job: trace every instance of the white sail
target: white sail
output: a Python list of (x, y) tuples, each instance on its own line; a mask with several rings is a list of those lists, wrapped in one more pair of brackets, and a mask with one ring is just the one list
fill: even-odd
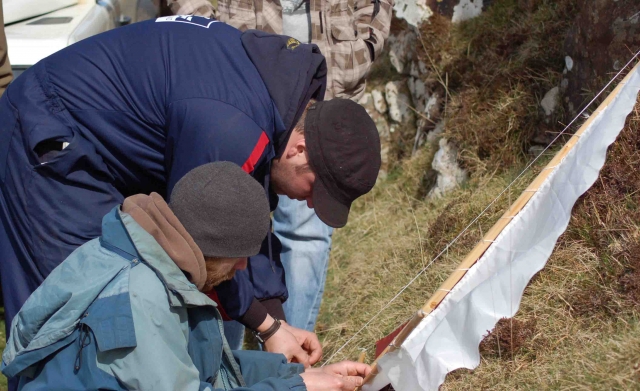
[(637, 65), (625, 79), (615, 95), (601, 111), (594, 113), (593, 118), (581, 133), (575, 144), (557, 166), (547, 168), (552, 170), (528, 202), (502, 231), (491, 245), (435, 309), (422, 320), (398, 349), (383, 356), (378, 361), (378, 375), (362, 390), (375, 391), (391, 383), (396, 390), (437, 390), (449, 372), (459, 368), (473, 369), (480, 364), (479, 344), (488, 330), (492, 330), (499, 319), (513, 317), (518, 310), (523, 292), (532, 277), (545, 266), (559, 237), (567, 228), (573, 207), (578, 198), (592, 186), (605, 162), (607, 149), (613, 143), (623, 127), (627, 116), (634, 107), (640, 86), (640, 75)]

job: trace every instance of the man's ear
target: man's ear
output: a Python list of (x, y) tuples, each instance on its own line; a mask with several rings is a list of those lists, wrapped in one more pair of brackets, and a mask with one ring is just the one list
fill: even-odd
[(305, 138), (303, 137), (298, 140), (296, 144), (296, 148), (298, 153), (304, 155), (306, 152), (306, 145)]
[(298, 155), (304, 155), (306, 152), (306, 145), (304, 137), (301, 137), (293, 142), (287, 150), (286, 153), (286, 158), (292, 158), (297, 156)]

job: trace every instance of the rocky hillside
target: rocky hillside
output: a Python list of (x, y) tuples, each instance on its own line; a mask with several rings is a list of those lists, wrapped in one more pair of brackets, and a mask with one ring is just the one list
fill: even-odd
[[(356, 204), (347, 227), (336, 232), (326, 290), (317, 331), (325, 343), (326, 358), (352, 336), (506, 187), (640, 48), (640, 1), (627, 0), (476, 0), (397, 0), (396, 14), (385, 57), (379, 60), (371, 76), (367, 93), (361, 102), (377, 123), (383, 143), (384, 165), (376, 188)], [(636, 108), (617, 144), (612, 148), (600, 182), (576, 205), (570, 227), (560, 241), (547, 267), (535, 277), (524, 295), (522, 307), (515, 319), (504, 322), (482, 342), (483, 363), (476, 371), (451, 374), (445, 389), (526, 388), (640, 389), (640, 319), (637, 248), (640, 243), (640, 220), (636, 219), (640, 202), (640, 183), (635, 172), (640, 171), (640, 107)], [(545, 156), (464, 235), (335, 358), (356, 358), (361, 350), (367, 350), (367, 361), (373, 361), (373, 343), (410, 316), (428, 298), (551, 156)], [(596, 109), (598, 100), (585, 113)], [(580, 119), (568, 133), (578, 128)]]
[[(504, 119), (515, 133), (517, 149), (508, 151), (507, 161), (494, 162), (499, 166), (513, 159), (534, 155), (553, 140), (559, 124), (568, 122), (588, 103), (593, 96), (629, 59), (640, 44), (640, 1), (578, 0), (553, 2), (538, 0), (510, 1), (455, 0), (398, 0), (392, 30), (385, 57), (379, 60), (369, 79), (369, 91), (360, 101), (377, 123), (383, 143), (383, 178), (398, 164), (419, 154), (425, 143), (436, 146), (431, 169), (426, 171), (421, 192), (428, 196), (439, 196), (465, 182), (478, 167), (472, 160), (485, 161), (505, 144), (505, 139), (486, 137), (476, 140), (467, 140), (469, 133), (492, 133), (502, 138), (506, 132), (494, 128), (504, 126)], [(493, 111), (495, 102), (509, 103), (505, 106)], [(509, 108), (527, 110), (519, 113), (508, 113)], [(446, 127), (447, 135), (441, 136)]]

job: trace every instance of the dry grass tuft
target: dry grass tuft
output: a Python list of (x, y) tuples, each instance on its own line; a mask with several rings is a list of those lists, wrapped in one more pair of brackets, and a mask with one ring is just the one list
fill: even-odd
[[(574, 0), (548, 1), (527, 1), (503, 0), (494, 2), (482, 16), (455, 27), (444, 17), (434, 16), (429, 24), (424, 24), (421, 29), (421, 44), (417, 54), (431, 67), (435, 78), (446, 84), (450, 94), (446, 112), (447, 122), (446, 136), (461, 148), (460, 159), (464, 166), (476, 174), (508, 168), (527, 159), (525, 152), (532, 143), (548, 143), (555, 127), (542, 120), (538, 103), (546, 91), (558, 84), (564, 61), (562, 42), (576, 6)], [(561, 119), (563, 114), (561, 109), (553, 119)]]
[[(574, 208), (572, 220), (566, 232), (561, 238), (547, 266), (533, 280), (525, 292), (519, 313), (513, 320), (513, 329), (508, 319), (498, 326), (498, 338), (485, 338), (482, 364), (475, 371), (457, 371), (448, 376), (444, 389), (530, 389), (534, 388), (575, 389), (640, 389), (637, 366), (640, 361), (640, 309), (637, 302), (637, 282), (640, 227), (637, 204), (640, 186), (637, 176), (640, 170), (640, 103), (626, 122), (625, 128), (609, 152), (607, 162), (596, 185), (585, 194)], [(521, 348), (509, 353), (511, 346)]]
[[(482, 363), (475, 371), (459, 370), (449, 375), (443, 389), (519, 389), (523, 388), (620, 389), (634, 388), (637, 371), (634, 367), (640, 359), (635, 343), (640, 343), (640, 309), (637, 302), (638, 251), (640, 234), (640, 222), (634, 202), (639, 200), (640, 183), (633, 178), (640, 169), (640, 149), (634, 146), (640, 135), (640, 104), (611, 150), (600, 180), (576, 205), (570, 226), (560, 240), (546, 268), (534, 278), (525, 292), (519, 314), (512, 320), (503, 320), (481, 345)], [(444, 246), (441, 236), (450, 238), (486, 205), (513, 177), (513, 173), (491, 177), (455, 192), (448, 199), (427, 202), (413, 199), (404, 192), (399, 179), (383, 183), (357, 204), (350, 225), (336, 234), (327, 287), (318, 329), (328, 356), (340, 346), (366, 322)], [(356, 358), (362, 349), (371, 349), (367, 359), (372, 360), (373, 342), (394, 329), (420, 307), (475, 243), (508, 204), (508, 197), (503, 197), (478, 226), (472, 227), (459, 243), (433, 265), (334, 359)], [(513, 190), (514, 198), (533, 177), (533, 172)], [(621, 181), (624, 185), (609, 187)]]
[(574, 291), (567, 300), (570, 309), (575, 316), (586, 318), (590, 318), (594, 316), (599, 316), (614, 317), (619, 311), (620, 307), (612, 299), (614, 293), (608, 290), (603, 286), (591, 281), (585, 284)]
[[(506, 360), (512, 360), (516, 355), (520, 355), (530, 351), (535, 352), (535, 348), (541, 345), (541, 340), (538, 336), (536, 326), (537, 320), (533, 318), (525, 321), (517, 319), (511, 319), (503, 318), (497, 323), (495, 328), (486, 335), (480, 344), (480, 352), (483, 357), (491, 357)], [(533, 345), (535, 340), (536, 347)]]
[(625, 270), (620, 273), (618, 277), (620, 293), (636, 306), (640, 308), (640, 243), (636, 243), (623, 255), (625, 258)]

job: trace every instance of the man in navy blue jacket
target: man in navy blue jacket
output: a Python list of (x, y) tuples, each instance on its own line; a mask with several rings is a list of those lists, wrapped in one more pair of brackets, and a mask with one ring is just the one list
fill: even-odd
[[(166, 197), (179, 179), (193, 168), (214, 161), (233, 161), (262, 183), (275, 209), (275, 192), (307, 202), (329, 226), (344, 226), (351, 202), (374, 185), (380, 163), (379, 140), (373, 122), (358, 105), (347, 100), (322, 101), (326, 79), (326, 62), (315, 45), (301, 45), (296, 39), (254, 31), (242, 32), (210, 19), (187, 16), (173, 16), (127, 26), (81, 41), (39, 62), (18, 78), (0, 100), (0, 274), (4, 296), (7, 327), (23, 303), (51, 271), (77, 247), (100, 235), (100, 218), (130, 194), (157, 192)], [(268, 330), (276, 318), (283, 318), (282, 303), (287, 297), (277, 238), (270, 234), (265, 241), (260, 255), (251, 258), (248, 269), (217, 289), (217, 295), (227, 315), (258, 332)], [(267, 350), (284, 353), (288, 358), (311, 365), (320, 358), (321, 349), (314, 334), (284, 326)]]

